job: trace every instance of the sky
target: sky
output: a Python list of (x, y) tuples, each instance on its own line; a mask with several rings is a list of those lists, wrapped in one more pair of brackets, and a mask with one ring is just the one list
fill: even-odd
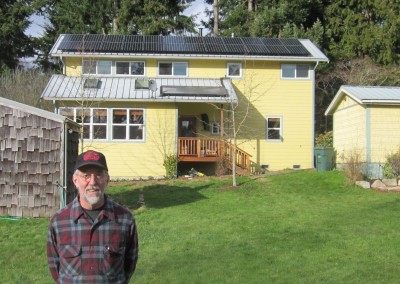
[[(200, 24), (201, 19), (204, 19), (206, 16), (204, 12), (206, 8), (210, 9), (211, 7), (212, 6), (205, 3), (204, 4), (204, 0), (195, 0), (184, 12), (185, 15), (196, 15), (196, 24)], [(43, 28), (45, 24), (45, 19), (42, 17), (36, 15), (32, 15), (30, 19), (32, 22), (31, 26), (25, 31), (26, 34), (35, 37), (39, 37), (43, 35)], [(207, 30), (203, 30), (203, 35), (207, 34)]]

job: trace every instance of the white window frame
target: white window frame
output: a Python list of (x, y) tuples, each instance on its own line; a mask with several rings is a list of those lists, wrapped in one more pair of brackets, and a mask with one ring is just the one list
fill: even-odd
[(220, 133), (220, 123), (218, 121), (215, 121), (211, 122), (211, 134), (214, 135), (219, 135)]
[[(110, 125), (111, 129), (110, 134), (110, 140), (113, 141), (119, 141), (140, 142), (144, 142), (145, 140), (146, 128), (145, 129), (146, 112), (144, 108), (114, 108), (110, 109), (110, 111), (111, 115), (110, 116)], [(113, 118), (115, 110), (119, 110), (126, 111), (126, 123), (115, 123)], [(131, 111), (138, 111), (136, 110), (142, 111), (142, 122), (140, 123), (131, 122), (129, 118), (129, 115)], [(136, 126), (140, 129), (142, 130), (142, 138), (140, 139), (130, 139), (130, 127), (132, 126)], [(121, 126), (119, 127), (125, 126), (125, 138), (123, 139), (115, 139), (114, 136), (114, 126)]]
[[(144, 77), (146, 73), (146, 65), (145, 61), (115, 61), (115, 74), (119, 76), (131, 76), (140, 77)], [(117, 73), (117, 64), (119, 63), (128, 63), (129, 65), (129, 73), (127, 74), (121, 74)], [(135, 63), (142, 63), (143, 65), (143, 74), (132, 74), (132, 64), (134, 64)]]
[[(283, 118), (282, 116), (274, 115), (270, 115), (266, 116), (266, 131), (265, 133), (266, 137), (266, 141), (271, 142), (282, 142), (283, 140)], [(269, 119), (279, 119), (280, 125), (279, 127), (273, 127), (269, 128)], [(279, 132), (279, 138), (269, 138), (268, 136), (269, 130), (278, 130)]]
[[(310, 65), (308, 64), (282, 64), (281, 67), (281, 79), (288, 79), (305, 80), (310, 79)], [(307, 77), (301, 77), (298, 75), (299, 71), (299, 69), (298, 68), (302, 66), (307, 66), (308, 71), (307, 73)], [(287, 67), (292, 67), (294, 72), (293, 76), (285, 76), (284, 73), (284, 68)]]
[[(188, 62), (184, 61), (160, 61), (158, 62), (158, 66), (157, 73), (158, 71), (158, 76), (167, 77), (188, 77)], [(175, 64), (185, 64), (186, 66), (186, 74), (184, 75), (175, 75)], [(160, 64), (164, 64), (166, 63), (171, 64), (171, 74), (160, 74)]]
[[(73, 116), (68, 116), (69, 118), (78, 123), (80, 124), (82, 123), (77, 121), (80, 120), (79, 111), (89, 112), (89, 114), (84, 123), (83, 122), (84, 127), (88, 127), (89, 129), (89, 136), (86, 138), (84, 138), (84, 141), (107, 141), (109, 132), (108, 127), (108, 123), (109, 117), (107, 108), (90, 108), (68, 107), (60, 107), (58, 111), (59, 114), (64, 115), (66, 114), (62, 114), (62, 110), (67, 110), (72, 111)], [(93, 122), (93, 115), (96, 110), (105, 110), (106, 112), (106, 122)], [(106, 134), (105, 138), (103, 138), (99, 139), (94, 137), (95, 136), (94, 129), (95, 126), (105, 126)]]
[[(232, 78), (241, 78), (242, 76), (242, 63), (227, 63), (227, 67), (226, 72), (227, 77)], [(238, 66), (239, 68), (239, 75), (234, 75), (230, 74), (230, 67), (233, 66)]]
[[(113, 63), (111, 60), (83, 60), (82, 63), (82, 69), (81, 71), (83, 75), (103, 75), (107, 76), (108, 75), (112, 75)], [(110, 65), (110, 72), (108, 73), (99, 73), (99, 63), (103, 63), (102, 62), (111, 64)], [(95, 73), (85, 73), (84, 71), (85, 63), (88, 62), (87, 64), (95, 63), (95, 69), (96, 69)]]

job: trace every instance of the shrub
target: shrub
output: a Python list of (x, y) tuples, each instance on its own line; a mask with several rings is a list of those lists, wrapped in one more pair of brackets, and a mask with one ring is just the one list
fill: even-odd
[(171, 179), (176, 178), (177, 170), (178, 156), (175, 154), (164, 155), (164, 160), (163, 165), (166, 171), (166, 178)]
[(386, 157), (388, 166), (390, 166), (391, 170), (392, 170), (392, 174), (399, 176), (400, 174), (400, 147), (397, 151), (397, 152), (390, 154)]
[(388, 178), (388, 179), (396, 177), (395, 176), (395, 175), (391, 166), (387, 163), (385, 163), (383, 167), (383, 174), (384, 178)]
[(333, 133), (332, 131), (328, 131), (320, 134), (315, 138), (315, 145), (318, 147), (333, 147)]
[(344, 166), (343, 169), (346, 176), (348, 180), (351, 184), (355, 184), (355, 182), (363, 179), (363, 170), (362, 172), (364, 162), (361, 159), (361, 154), (359, 150), (355, 149), (352, 150), (347, 152), (343, 154), (342, 154), (341, 158), (344, 162)]

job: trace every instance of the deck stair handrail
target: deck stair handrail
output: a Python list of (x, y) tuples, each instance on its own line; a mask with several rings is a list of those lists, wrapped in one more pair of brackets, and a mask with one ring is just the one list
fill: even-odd
[[(231, 162), (231, 157), (233, 156), (234, 146), (233, 144), (220, 138), (189, 137), (178, 137), (178, 157), (189, 157), (198, 158), (198, 162), (203, 158), (208, 158), (213, 157), (217, 160), (224, 159)], [(237, 147), (236, 148), (237, 153), (236, 158), (236, 165), (250, 174), (250, 161), (251, 155), (248, 153)], [(227, 166), (231, 168), (229, 162)]]

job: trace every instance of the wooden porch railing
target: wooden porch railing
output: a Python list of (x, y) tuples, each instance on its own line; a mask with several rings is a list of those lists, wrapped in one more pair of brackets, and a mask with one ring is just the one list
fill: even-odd
[[(230, 161), (233, 154), (234, 149), (234, 145), (228, 142), (218, 138), (181, 137), (178, 137), (178, 156), (180, 161), (203, 162), (215, 162), (224, 159)], [(241, 149), (237, 147), (236, 164), (239, 168), (243, 169), (248, 172), (250, 172), (250, 159), (251, 155)], [(228, 167), (232, 166), (228, 163)]]

